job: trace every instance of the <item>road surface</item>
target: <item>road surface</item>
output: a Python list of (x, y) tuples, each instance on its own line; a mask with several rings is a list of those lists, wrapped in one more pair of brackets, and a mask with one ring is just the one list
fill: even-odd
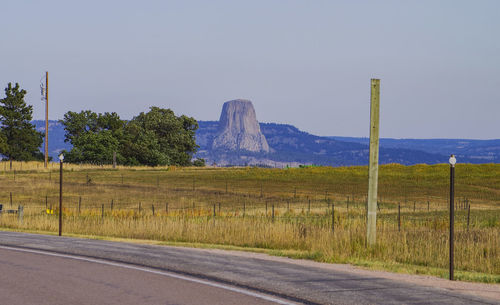
[(0, 304), (204, 304), (428, 304), (500, 304), (500, 299), (495, 298), (499, 285), (490, 285), (494, 298), (484, 298), (454, 290), (423, 286), (380, 277), (328, 269), (312, 265), (291, 263), (273, 259), (266, 259), (262, 256), (240, 255), (218, 251), (104, 241), (0, 231)]
[(177, 275), (142, 267), (136, 267), (124, 264), (81, 258), (65, 255), (53, 255), (45, 252), (17, 249), (0, 248), (0, 304), (18, 305), (35, 304), (60, 305), (75, 304), (184, 304), (243, 304), (247, 305), (260, 304), (290, 304), (285, 300), (281, 300), (277, 298), (245, 290), (193, 278)]

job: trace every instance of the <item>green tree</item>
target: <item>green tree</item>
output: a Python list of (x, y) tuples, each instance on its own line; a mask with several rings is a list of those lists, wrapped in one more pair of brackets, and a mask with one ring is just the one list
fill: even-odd
[(7, 143), (7, 139), (4, 134), (0, 132), (0, 153), (2, 153), (6, 151), (7, 151), (8, 147)]
[(79, 113), (70, 111), (64, 115), (64, 119), (60, 121), (65, 127), (66, 133), (65, 138), (65, 142), (70, 142), (74, 147), (68, 152), (64, 152), (66, 162), (83, 162), (112, 163), (113, 153), (117, 152), (117, 163), (125, 163), (121, 153), (121, 143), (123, 139), (123, 130), (125, 123), (116, 113), (109, 113), (99, 114), (86, 110)]
[(200, 167), (204, 167), (206, 166), (206, 162), (205, 159), (201, 158), (197, 158), (197, 159), (193, 161), (193, 166)]
[(198, 127), (197, 121), (193, 118), (184, 115), (177, 117), (172, 110), (155, 107), (151, 107), (149, 112), (140, 114), (132, 119), (125, 127), (126, 140), (124, 143), (123, 153), (129, 164), (139, 163), (153, 166), (160, 165), (176, 165), (187, 166), (191, 165), (192, 156), (196, 151), (198, 147), (195, 141), (195, 132)]
[(31, 124), (33, 109), (31, 105), (27, 105), (23, 98), (27, 93), (23, 88), (22, 90), (17, 82), (14, 87), (9, 82), (5, 91), (6, 97), (0, 100), (0, 122), (1, 126), (0, 133), (0, 153), (5, 156), (10, 160), (30, 161), (31, 160), (43, 160), (43, 154), (39, 149), (43, 141), (43, 133), (37, 132), (35, 126)]
[(122, 121), (116, 113), (110, 113), (98, 114), (88, 110), (79, 113), (68, 111), (61, 122), (65, 127), (65, 140), (73, 145), (71, 151), (65, 153), (65, 159), (69, 162), (85, 162), (112, 163), (113, 152), (117, 152), (117, 163), (129, 165), (148, 165), (152, 166), (165, 165), (179, 165), (186, 166), (191, 165), (192, 155), (196, 152), (195, 133), (198, 125), (195, 119), (184, 116), (177, 117), (172, 110), (155, 107), (151, 107), (149, 112), (140, 114), (128, 122)]

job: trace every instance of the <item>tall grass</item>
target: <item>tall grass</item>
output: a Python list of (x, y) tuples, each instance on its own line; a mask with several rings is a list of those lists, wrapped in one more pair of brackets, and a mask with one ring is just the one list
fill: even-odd
[[(381, 165), (379, 179), (379, 205), (377, 227), (377, 246), (369, 248), (365, 246), (366, 231), (365, 210), (366, 205), (367, 167), (281, 169), (233, 168), (119, 168), (72, 165), (65, 164), (64, 181), (64, 232), (79, 234), (176, 242), (202, 243), (268, 249), (293, 253), (297, 256), (330, 262), (380, 262), (446, 270), (448, 262), (448, 183), (449, 167), (445, 165), (420, 165), (407, 167), (398, 165)], [(500, 165), (456, 165), (456, 195), (457, 199), (455, 257), (457, 271), (482, 272), (498, 283), (500, 271)], [(12, 210), (23, 204), (25, 213), (22, 224), (15, 215), (3, 215), (0, 220), (0, 227), (26, 230), (57, 231), (58, 179), (58, 167), (42, 169), (43, 164), (31, 162), (23, 164), (23, 170), (15, 163), (16, 172), (7, 170), (0, 173), (0, 199), (6, 209), (10, 209), (10, 192), (13, 199)], [(56, 209), (53, 215), (46, 214), (46, 208)], [(401, 208), (400, 227), (398, 223), (398, 204)], [(467, 209), (467, 202), (471, 205), (470, 215)], [(332, 231), (332, 208), (334, 222)]]

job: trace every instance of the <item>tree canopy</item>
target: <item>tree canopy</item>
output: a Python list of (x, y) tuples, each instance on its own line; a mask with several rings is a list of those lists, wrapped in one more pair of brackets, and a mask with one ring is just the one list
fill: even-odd
[(117, 164), (132, 165), (180, 165), (184, 166), (191, 165), (192, 156), (198, 147), (195, 142), (195, 132), (198, 127), (197, 120), (183, 115), (177, 117), (172, 110), (155, 107), (151, 107), (149, 112), (140, 114), (129, 121), (121, 120), (116, 113), (110, 113), (98, 114), (88, 110), (79, 113), (68, 111), (61, 122), (64, 124), (66, 132), (65, 141), (70, 142), (73, 146), (72, 150), (65, 155), (69, 162), (84, 162), (111, 163), (115, 151)]
[(123, 140), (123, 129), (126, 123), (115, 113), (110, 113), (98, 114), (88, 110), (78, 113), (70, 111), (65, 114), (62, 122), (65, 127), (65, 142), (70, 142), (73, 146), (72, 150), (65, 153), (65, 158), (67, 162), (95, 162), (108, 164), (112, 162), (114, 152), (117, 152), (117, 159), (123, 164), (123, 159), (120, 153), (120, 144)]
[(31, 122), (32, 118), (33, 109), (31, 105), (27, 105), (23, 98), (27, 92), (23, 88), (22, 90), (17, 82), (14, 87), (10, 82), (5, 90), (6, 97), (0, 100), (0, 153), (10, 159), (26, 161), (37, 160), (43, 160), (43, 155), (39, 148), (43, 142), (43, 134), (37, 131), (35, 127)]

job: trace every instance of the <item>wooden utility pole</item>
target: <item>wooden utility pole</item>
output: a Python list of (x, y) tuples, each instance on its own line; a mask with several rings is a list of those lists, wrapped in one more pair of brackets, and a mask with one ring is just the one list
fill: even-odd
[(379, 144), (379, 129), (380, 83), (380, 79), (371, 79), (371, 100), (370, 123), (370, 137), (369, 160), (369, 171), (368, 196), (367, 200), (368, 204), (367, 215), (367, 246), (373, 246), (376, 242), (376, 223), (377, 201), (378, 177)]
[(46, 71), (46, 80), (45, 97), (45, 101), (46, 105), (45, 110), (45, 142), (44, 149), (45, 147), (44, 158), (44, 167), (47, 168), (48, 164), (48, 116), (48, 103), (49, 105), (48, 93), (49, 89), (48, 88), (48, 71)]

